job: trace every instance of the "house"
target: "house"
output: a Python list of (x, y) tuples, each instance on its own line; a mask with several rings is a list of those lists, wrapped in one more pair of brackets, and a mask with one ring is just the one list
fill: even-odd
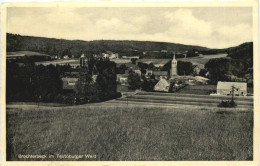
[(126, 58), (131, 59), (139, 59), (139, 56), (129, 56)]
[(122, 85), (128, 85), (128, 74), (117, 74), (117, 82), (118, 82)]
[(194, 74), (199, 75), (200, 70), (201, 70), (199, 66), (198, 65), (194, 65), (193, 68), (193, 72)]
[(148, 65), (152, 63), (156, 68), (161, 68), (165, 66), (166, 65), (171, 62), (171, 59), (138, 59), (136, 62), (136, 64), (143, 63)]
[(92, 75), (92, 78), (93, 82), (96, 82), (97, 78), (98, 75)]
[(161, 50), (161, 52), (166, 53), (167, 53), (167, 50)]
[(140, 75), (141, 75), (141, 71), (139, 67), (133, 64), (129, 63), (125, 65), (127, 66), (126, 67), (130, 70), (132, 70), (136, 73)]
[(73, 90), (75, 88), (76, 84), (76, 82), (77, 82), (79, 78), (65, 77), (62, 78), (63, 85), (63, 89), (66, 90)]
[(156, 66), (154, 67), (161, 68), (165, 66), (165, 63), (157, 63), (152, 65)]
[(160, 78), (159, 82), (154, 86), (154, 91), (157, 91), (168, 92), (170, 88), (170, 81), (163, 78)]
[(247, 83), (241, 82), (223, 82), (219, 81), (217, 84), (217, 94), (224, 95), (232, 95), (232, 90), (234, 94), (234, 95), (239, 96), (246, 96), (247, 94)]
[(71, 71), (73, 72), (65, 72), (61, 75), (64, 77), (77, 78), (81, 77), (80, 76), (80, 73), (76, 71)]
[(110, 59), (118, 59), (119, 57), (120, 56), (116, 53), (112, 53), (110, 56)]
[(209, 79), (201, 76), (195, 76), (194, 78), (196, 82), (203, 84), (208, 84)]
[(146, 70), (146, 74), (144, 75), (149, 76), (153, 74), (153, 71), (151, 70)]
[(105, 58), (109, 58), (109, 54), (107, 53), (102, 53), (102, 57)]
[(70, 56), (67, 55), (63, 56), (63, 59), (69, 59), (69, 57)]
[(159, 79), (162, 78), (167, 79), (168, 75), (168, 72), (166, 71), (152, 71), (152, 73), (155, 77), (155, 79)]

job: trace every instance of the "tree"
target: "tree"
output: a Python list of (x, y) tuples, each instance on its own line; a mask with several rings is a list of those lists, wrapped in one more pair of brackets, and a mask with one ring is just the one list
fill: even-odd
[(205, 64), (205, 68), (208, 72), (209, 70), (210, 78), (212, 83), (215, 84), (219, 81), (228, 81), (228, 75), (232, 74), (231, 73), (231, 60), (229, 59), (221, 58), (217, 58), (215, 59), (211, 59)]
[(187, 57), (194, 57), (199, 55), (197, 54), (196, 54), (194, 49), (189, 49), (191, 50), (188, 50), (186, 58)]
[(135, 58), (131, 58), (131, 60), (132, 64), (136, 64), (137, 59)]
[(140, 76), (136, 73), (135, 73), (131, 70), (130, 69), (128, 79), (129, 89), (136, 90), (134, 89), (139, 89), (141, 86), (141, 80)]
[(138, 67), (140, 67), (141, 71), (142, 74), (146, 74), (146, 69), (148, 69), (148, 65), (146, 63), (138, 62)]
[(59, 72), (56, 67), (52, 65), (44, 66), (43, 65), (35, 66), (34, 63), (28, 62), (23, 65), (25, 66), (19, 66), (14, 63), (9, 63), (8, 61), (7, 66), (7, 88), (6, 86), (7, 92), (7, 101), (25, 101), (36, 102), (40, 95), (43, 101), (49, 102), (53, 101), (54, 97), (60, 93), (62, 89), (62, 83), (59, 76), (60, 76)]
[(150, 63), (148, 66), (149, 71), (150, 70), (154, 70), (155, 66), (154, 67), (153, 63)]
[(158, 81), (154, 79), (146, 79), (144, 76), (141, 86), (142, 90), (149, 91), (153, 91), (154, 86), (156, 85)]
[(205, 77), (206, 77), (206, 73), (209, 72), (205, 69), (201, 69), (199, 73), (200, 76)]
[(127, 69), (126, 65), (124, 64), (122, 65), (120, 65), (120, 66), (116, 68), (116, 73), (119, 74), (124, 74), (126, 69)]
[(189, 75), (193, 73), (192, 63), (191, 62), (179, 61), (177, 63), (177, 69), (178, 75)]
[(116, 74), (113, 68), (107, 68), (97, 76), (96, 82), (98, 90), (98, 95), (99, 97), (102, 101), (111, 99), (116, 97), (117, 95), (117, 91)]

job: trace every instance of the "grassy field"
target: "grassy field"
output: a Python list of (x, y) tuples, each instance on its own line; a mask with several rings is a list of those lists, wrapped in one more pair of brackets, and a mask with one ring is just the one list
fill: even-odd
[[(129, 106), (111, 106), (111, 104), (87, 105), (65, 107), (48, 107), (40, 106), (40, 108), (29, 106), (7, 107), (7, 160), (24, 160), (17, 157), (20, 154), (47, 155), (52, 154), (81, 155), (88, 154), (97, 156), (94, 158), (84, 158), (74, 160), (128, 160), (128, 161), (159, 160), (252, 160), (253, 152), (253, 110), (237, 110), (214, 108), (201, 108), (165, 107)], [(73, 160), (75, 159), (67, 159), (47, 158), (43, 160)]]
[[(182, 89), (181, 89), (175, 93), (188, 94), (203, 95), (208, 95), (210, 94), (210, 90), (215, 90), (217, 89), (217, 85), (189, 85), (187, 86)], [(247, 87), (247, 92), (253, 94), (253, 88), (251, 87)]]
[(210, 59), (219, 58), (226, 58), (227, 56), (227, 54), (216, 54), (212, 55), (201, 55), (196, 57), (192, 57), (180, 59), (177, 59), (181, 61), (186, 61), (190, 62), (194, 65), (198, 65), (200, 68), (204, 68), (204, 66)]
[(182, 89), (181, 89), (175, 93), (189, 94), (204, 95), (208, 95), (210, 94), (210, 90), (216, 90), (217, 86), (215, 85), (189, 85), (187, 86)]

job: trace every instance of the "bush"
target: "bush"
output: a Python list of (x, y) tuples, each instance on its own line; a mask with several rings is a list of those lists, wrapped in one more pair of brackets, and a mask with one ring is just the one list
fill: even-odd
[(238, 105), (233, 101), (223, 101), (217, 106), (219, 107), (223, 107), (228, 108), (235, 107)]
[(72, 94), (65, 94), (67, 95), (63, 94), (59, 94), (54, 98), (54, 102), (60, 103), (63, 104), (67, 104), (71, 105), (74, 104), (75, 98), (76, 97)]

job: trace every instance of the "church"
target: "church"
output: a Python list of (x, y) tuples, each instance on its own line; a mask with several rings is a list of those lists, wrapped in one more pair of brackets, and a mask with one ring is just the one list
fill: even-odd
[(156, 85), (155, 84), (154, 89), (155, 91), (168, 92), (170, 88), (171, 82), (170, 80), (176, 78), (177, 75), (178, 77), (177, 70), (177, 61), (175, 57), (175, 51), (173, 54), (173, 58), (171, 62), (171, 67), (170, 72), (169, 79), (165, 79), (164, 77), (160, 77), (160, 79)]

